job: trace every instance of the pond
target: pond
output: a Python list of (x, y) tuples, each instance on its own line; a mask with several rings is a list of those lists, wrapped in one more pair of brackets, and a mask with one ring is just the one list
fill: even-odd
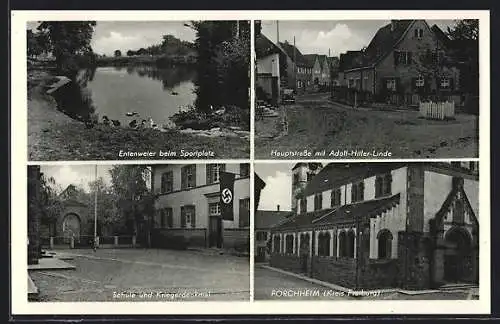
[[(73, 118), (87, 120), (92, 116), (102, 122), (103, 116), (107, 116), (109, 120), (118, 120), (122, 126), (126, 126), (135, 119), (140, 124), (144, 119), (149, 124), (151, 120), (160, 127), (171, 123), (169, 118), (183, 107), (194, 104), (196, 98), (194, 82), (196, 74), (192, 68), (184, 66), (161, 69), (150, 65), (140, 66), (112, 67), (99, 67), (95, 69), (80, 71), (74, 81), (59, 91), (55, 97), (58, 103), (58, 107)], [(134, 116), (128, 116), (131, 112)]]

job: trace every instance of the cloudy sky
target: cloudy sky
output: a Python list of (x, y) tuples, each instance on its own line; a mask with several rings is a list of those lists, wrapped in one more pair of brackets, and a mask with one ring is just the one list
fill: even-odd
[(278, 204), (280, 207), (280, 211), (291, 211), (291, 193), (292, 175), (291, 170), (295, 163), (274, 163), (268, 164), (260, 163), (262, 164), (256, 163), (254, 169), (259, 176), (266, 184), (265, 188), (262, 190), (258, 210), (276, 210)]
[[(158, 21), (142, 21), (138, 22), (120, 21), (99, 21), (96, 25), (92, 41), (92, 45), (94, 52), (101, 54), (112, 55), (116, 49), (125, 52), (130, 49), (136, 50), (142, 47), (146, 47), (151, 45), (160, 43), (163, 35), (171, 34), (180, 39), (192, 42), (195, 37), (195, 33), (191, 28), (184, 26), (185, 21), (170, 21), (166, 22)], [(39, 23), (35, 22), (28, 22), (27, 29), (33, 29), (37, 27)]]
[[(335, 21), (279, 21), (279, 37), (282, 42), (286, 40), (293, 45), (293, 39), (295, 35), (297, 48), (304, 54), (323, 54), (328, 55), (329, 48), (332, 56), (336, 56), (348, 50), (358, 50), (365, 46), (367, 46), (379, 28), (391, 22), (387, 20), (339, 20)], [(266, 35), (271, 41), (276, 42), (277, 36), (277, 25), (276, 21), (262, 21), (262, 33)], [(429, 26), (436, 24), (445, 31), (446, 27), (454, 25), (454, 20), (427, 20)]]
[[(87, 191), (89, 190), (88, 183), (95, 180), (95, 165), (41, 165), (41, 172), (48, 178), (53, 177), (59, 190), (63, 190), (70, 184), (80, 187)], [(111, 176), (109, 171), (112, 167), (111, 165), (97, 165), (97, 178), (102, 177), (105, 183), (111, 186)]]

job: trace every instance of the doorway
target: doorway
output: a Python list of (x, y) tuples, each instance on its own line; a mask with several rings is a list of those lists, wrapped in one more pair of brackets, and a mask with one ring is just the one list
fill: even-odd
[(220, 216), (210, 216), (209, 225), (209, 242), (208, 247), (211, 247), (222, 248), (222, 220)]
[(445, 236), (445, 242), (446, 248), (444, 258), (444, 279), (445, 281), (454, 283), (471, 281), (471, 276), (473, 273), (472, 247), (470, 234), (465, 229), (456, 227), (458, 228), (453, 228), (448, 231)]

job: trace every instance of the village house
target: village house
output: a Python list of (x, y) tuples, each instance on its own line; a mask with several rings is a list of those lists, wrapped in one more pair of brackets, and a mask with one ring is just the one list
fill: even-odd
[[(250, 201), (249, 164), (245, 163), (238, 164), (189, 164), (181, 165), (173, 164), (152, 166), (152, 186), (154, 193), (158, 196), (155, 202), (155, 208), (156, 212), (152, 237), (153, 245), (160, 247), (170, 247), (169, 245), (183, 244), (193, 247), (200, 247), (244, 250), (249, 251)], [(234, 187), (232, 195), (233, 207), (233, 216), (231, 220), (222, 218), (221, 213), (220, 190), (221, 172), (231, 173), (235, 175)]]
[(422, 163), (389, 162), (385, 163), (330, 163), (315, 176), (309, 180), (299, 203), (297, 214), (272, 229), (271, 266), (298, 273), (353, 289), (366, 289), (399, 287), (407, 289), (425, 289), (449, 283), (461, 283), (478, 284), (479, 253), (478, 249), (479, 237), (478, 207), (479, 203), (478, 162)]
[(304, 57), (313, 65), (312, 72), (312, 78), (311, 80), (313, 85), (317, 87), (324, 88), (330, 86), (331, 67), (330, 66), (329, 58), (327, 55), (311, 54), (305, 54)]
[[(286, 55), (271, 41), (267, 37), (261, 33), (258, 33), (255, 37), (256, 70), (256, 80), (257, 86), (256, 91), (259, 92), (261, 89), (267, 97), (269, 102), (274, 105), (278, 104), (280, 100), (281, 86), (281, 77), (285, 78), (287, 76), (282, 76), (280, 72), (286, 70), (284, 65), (286, 60)], [(257, 99), (260, 99), (261, 94), (257, 93)]]
[(310, 91), (312, 88), (312, 77), (313, 63), (307, 60), (297, 47), (291, 44), (287, 41), (283, 42), (279, 42), (278, 46), (286, 55), (286, 71), (287, 77), (284, 81), (284, 87), (295, 89), (298, 94)]
[(460, 88), (460, 75), (459, 70), (454, 63), (448, 47), (448, 37), (435, 25), (430, 27), (425, 20), (392, 20), (390, 23), (379, 29), (367, 47), (359, 51), (350, 51), (340, 56), (340, 63), (341, 85), (353, 89), (368, 96), (372, 101), (385, 102), (400, 105), (416, 105), (430, 95), (439, 93), (457, 105), (462, 104), (459, 92)]

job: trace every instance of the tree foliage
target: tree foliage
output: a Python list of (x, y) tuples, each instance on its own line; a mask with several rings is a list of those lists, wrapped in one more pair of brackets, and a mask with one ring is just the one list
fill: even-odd
[(195, 105), (198, 110), (208, 112), (214, 107), (218, 107), (226, 105), (235, 105), (241, 108), (249, 108), (248, 86), (249, 88), (250, 29), (249, 21), (192, 21), (192, 26), (196, 31), (195, 45), (198, 54), (196, 88), (197, 97)]
[(117, 57), (121, 57), (122, 55), (121, 51), (119, 50), (115, 50), (114, 52), (114, 56)]
[(32, 58), (40, 55), (44, 53), (48, 53), (49, 51), (48, 44), (48, 40), (45, 34), (43, 33), (36, 33), (31, 30), (31, 29), (27, 31), (27, 55)]
[(95, 21), (43, 21), (37, 28), (38, 32), (46, 37), (48, 50), (52, 53), (55, 58), (58, 69), (63, 72), (70, 73), (78, 69), (78, 57), (94, 57), (91, 45), (91, 41), (96, 23)]

